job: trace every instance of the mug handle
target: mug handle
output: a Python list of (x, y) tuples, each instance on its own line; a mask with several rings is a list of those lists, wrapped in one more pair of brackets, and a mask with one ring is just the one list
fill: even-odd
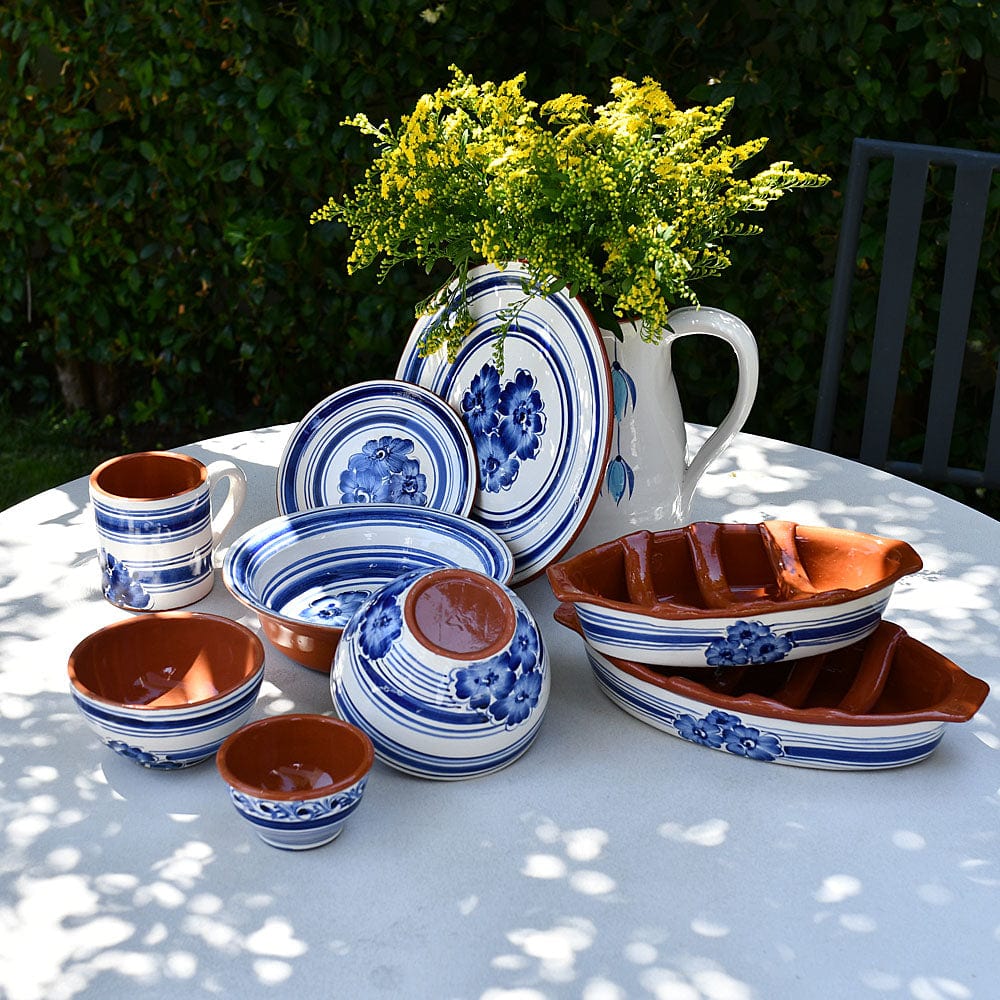
[(213, 540), (213, 549), (218, 544), (239, 513), (246, 498), (247, 482), (244, 472), (232, 462), (222, 460), (211, 463), (207, 468), (209, 491), (211, 496), (223, 479), (228, 479), (228, 491), (224, 502), (212, 518), (211, 525)]
[(709, 465), (730, 443), (746, 422), (756, 397), (759, 377), (759, 359), (757, 343), (748, 326), (734, 315), (719, 308), (703, 307), (683, 307), (670, 312), (667, 322), (671, 332), (666, 335), (671, 340), (687, 336), (702, 334), (716, 337), (728, 343), (736, 355), (739, 379), (735, 398), (726, 416), (687, 465), (681, 481), (681, 503), (684, 510), (689, 509), (697, 484)]

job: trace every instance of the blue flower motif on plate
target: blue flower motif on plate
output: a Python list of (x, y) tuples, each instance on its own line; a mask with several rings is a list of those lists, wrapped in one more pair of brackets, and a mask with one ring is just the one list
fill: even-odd
[(784, 658), (793, 647), (794, 643), (790, 635), (776, 635), (769, 627), (757, 622), (740, 621), (727, 628), (726, 637), (713, 640), (706, 650), (706, 661), (711, 666), (739, 666), (749, 664), (760, 664), (776, 662)]
[(131, 574), (126, 565), (102, 548), (99, 553), (99, 560), (103, 574), (103, 595), (112, 603), (118, 606), (139, 609), (147, 607), (151, 600), (139, 581)]
[(784, 754), (780, 738), (744, 724), (738, 716), (714, 709), (701, 719), (688, 714), (678, 715), (673, 724), (679, 736), (689, 741), (715, 749), (721, 749), (736, 755), (762, 761), (772, 761)]
[(473, 378), (462, 399), (462, 417), (472, 437), (478, 458), (481, 487), (488, 492), (496, 493), (510, 489), (517, 478), (521, 462), (533, 460), (538, 456), (546, 423), (543, 400), (531, 372), (520, 368), (513, 378), (501, 387), (499, 371), (487, 362)]
[(351, 456), (348, 461), (348, 467), (341, 472), (339, 482), (342, 503), (396, 503), (414, 506), (426, 506), (428, 502), (426, 476), (420, 472), (419, 461), (411, 456), (414, 446), (412, 439), (385, 436), (367, 441), (362, 447), (362, 451)]
[(497, 407), (500, 416), (498, 432), (500, 438), (508, 452), (523, 461), (535, 458), (540, 448), (540, 437), (545, 427), (544, 405), (539, 392), (535, 387), (535, 380), (529, 372), (522, 369), (517, 372), (514, 380), (507, 383), (500, 395)]

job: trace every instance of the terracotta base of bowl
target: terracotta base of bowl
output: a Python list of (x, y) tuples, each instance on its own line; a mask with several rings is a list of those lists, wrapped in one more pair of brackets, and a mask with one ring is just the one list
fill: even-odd
[(324, 626), (312, 626), (304, 622), (298, 624), (294, 630), (280, 619), (268, 617), (258, 611), (258, 617), (265, 635), (275, 648), (291, 659), (303, 666), (318, 672), (329, 673), (343, 629)]

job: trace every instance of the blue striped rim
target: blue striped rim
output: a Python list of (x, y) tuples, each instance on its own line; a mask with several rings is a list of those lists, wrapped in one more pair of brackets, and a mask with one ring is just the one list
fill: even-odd
[[(249, 531), (230, 546), (223, 564), (224, 581), (236, 598), (256, 610), (281, 617), (281, 609), (271, 605), (273, 591), (289, 595), (296, 585), (298, 593), (318, 583), (315, 572), (322, 563), (339, 590), (348, 582), (337, 567), (367, 560), (363, 580), (384, 572), (389, 580), (411, 568), (459, 567), (475, 570), (501, 583), (507, 583), (514, 569), (514, 558), (505, 543), (488, 528), (459, 515), (427, 508), (405, 508), (390, 503), (319, 508), (276, 517)], [(323, 541), (318, 550), (280, 565), (280, 560), (299, 546), (307, 548)], [(274, 558), (279, 564), (277, 569), (268, 563)], [(297, 576), (302, 583), (292, 585)]]
[[(583, 633), (590, 642), (619, 648), (624, 656), (640, 659), (633, 651), (705, 651), (714, 641), (726, 638), (726, 623), (717, 619), (709, 620), (692, 619), (687, 627), (672, 626), (669, 620), (639, 620), (633, 617), (625, 620), (620, 616), (597, 606), (580, 603), (574, 605)], [(813, 654), (809, 647), (851, 643), (867, 635), (877, 627), (889, 598), (887, 592), (865, 606), (849, 612), (840, 612), (802, 624), (793, 619), (781, 621), (770, 615), (747, 616), (747, 620), (765, 622), (775, 634), (788, 636), (801, 651), (785, 658)]]
[(394, 380), (379, 380), (346, 387), (317, 404), (295, 428), (279, 464), (277, 482), (279, 511), (287, 513), (310, 507), (336, 505), (341, 501), (339, 488), (332, 495), (326, 484), (326, 474), (339, 453), (346, 469), (348, 456), (343, 453), (344, 443), (361, 436), (376, 438), (387, 434), (410, 438), (429, 453), (429, 467), (420, 466), (430, 488), (427, 506), (465, 515), (471, 507), (475, 488), (475, 458), (471, 440), (457, 415), (441, 398), (421, 387)]
[[(558, 414), (559, 440), (546, 444), (556, 459), (541, 483), (531, 493), (519, 488), (516, 479), (511, 488), (494, 494), (478, 489), (473, 515), (498, 533), (513, 549), (516, 565), (513, 582), (522, 582), (536, 575), (567, 549), (584, 521), (601, 485), (611, 430), (611, 388), (609, 371), (600, 332), (582, 305), (563, 291), (542, 300), (529, 300), (510, 329), (504, 349), (510, 357), (516, 347), (530, 356), (517, 359), (528, 366), (549, 371), (558, 397), (545, 402), (552, 431), (552, 414)], [(436, 317), (421, 318), (415, 326), (396, 372), (399, 377), (431, 388), (460, 412), (462, 395), (485, 356), (490, 356), (498, 327), (497, 308), (489, 302), (499, 296), (514, 302), (523, 299), (522, 280), (528, 273), (515, 265), (502, 270), (487, 266), (470, 270), (467, 300), (476, 325), (461, 346), (455, 362), (448, 362), (441, 353), (425, 358), (419, 355), (420, 338)], [(531, 311), (536, 302), (538, 309), (554, 309), (560, 326), (557, 330), (547, 316)]]

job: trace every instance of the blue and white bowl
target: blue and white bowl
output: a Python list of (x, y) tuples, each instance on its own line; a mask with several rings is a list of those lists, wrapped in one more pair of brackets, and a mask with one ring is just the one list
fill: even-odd
[(349, 622), (336, 653), (330, 687), (338, 714), (368, 734), (380, 760), (406, 773), (425, 778), (456, 779), (484, 775), (508, 765), (526, 751), (536, 737), (546, 709), (550, 686), (550, 666), (543, 638), (530, 611), (514, 592), (483, 575), (460, 569), (407, 572), (365, 601)]
[(374, 760), (372, 744), (364, 733), (343, 721), (317, 714), (286, 714), (259, 720), (238, 730), (224, 742), (217, 756), (217, 768), (229, 787), (231, 802), (266, 844), (288, 850), (304, 850), (327, 844), (340, 834), (345, 823), (360, 805)]
[(193, 765), (213, 755), (225, 738), (243, 723), (255, 704), (264, 674), (264, 648), (259, 638), (245, 626), (222, 617), (194, 612), (156, 612), (116, 622), (87, 636), (73, 649), (68, 664), (71, 694), (79, 711), (105, 744), (120, 755), (150, 769), (171, 770)]
[(492, 530), (463, 517), (442, 511), (385, 504), (327, 506), (273, 518), (246, 533), (229, 548), (222, 569), (226, 586), (238, 601), (257, 613), (267, 638), (283, 653), (302, 665), (324, 672), (329, 671), (342, 630), (356, 609), (381, 586), (408, 571), (448, 567), (473, 569), (502, 584), (510, 579), (514, 564), (510, 550)]

